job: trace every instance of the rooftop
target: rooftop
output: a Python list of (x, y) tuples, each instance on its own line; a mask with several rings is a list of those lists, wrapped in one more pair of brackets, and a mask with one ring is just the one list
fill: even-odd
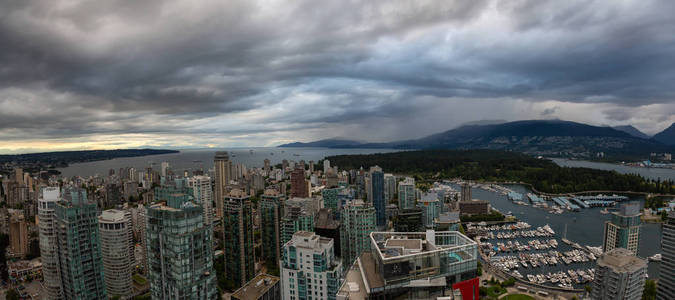
[[(425, 232), (373, 232), (370, 234), (371, 244), (377, 246), (377, 252), (383, 260), (393, 259), (393, 258), (418, 254), (449, 249), (458, 248), (465, 245), (476, 245), (476, 243), (469, 238), (456, 231), (439, 231), (429, 230)], [(449, 242), (445, 244), (437, 244), (437, 240)]]
[(279, 282), (280, 278), (271, 275), (265, 274), (260, 274), (240, 288), (233, 293), (232, 296), (234, 298), (244, 300), (256, 300), (267, 292), (272, 288)]
[(599, 258), (597, 262), (598, 266), (607, 267), (618, 273), (631, 273), (647, 267), (647, 262), (644, 260), (639, 258), (632, 254), (632, 252), (626, 249), (622, 248), (616, 248), (612, 250), (605, 253)]

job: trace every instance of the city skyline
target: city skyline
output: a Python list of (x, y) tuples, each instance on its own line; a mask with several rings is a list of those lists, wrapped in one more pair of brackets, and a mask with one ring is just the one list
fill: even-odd
[[(479, 120), (561, 119), (597, 125), (632, 125), (651, 135), (675, 122), (674, 92), (671, 86), (675, 37), (669, 34), (675, 26), (671, 16), (675, 3), (654, 1), (623, 1), (512, 3), (485, 1), (350, 2), (279, 2), (231, 1), (225, 2), (155, 1), (131, 4), (21, 1), (0, 4), (0, 41), (4, 46), (0, 54), (0, 154), (60, 150), (153, 147), (183, 148), (273, 146), (288, 142), (345, 136), (376, 142), (423, 136)], [(311, 107), (312, 113), (300, 114)]]

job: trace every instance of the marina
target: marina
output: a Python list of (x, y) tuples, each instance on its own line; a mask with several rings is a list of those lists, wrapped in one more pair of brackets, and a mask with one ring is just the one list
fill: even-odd
[[(498, 226), (481, 226), (481, 243), (491, 243), (490, 247), (483, 244), (480, 251), (489, 256), (491, 261), (499, 260), (503, 257), (513, 256), (518, 258), (518, 268), (509, 268), (509, 274), (527, 281), (527, 275), (543, 275), (545, 279), (549, 273), (553, 274), (564, 272), (569, 276), (568, 270), (583, 270), (594, 269), (596, 259), (600, 257), (604, 222), (610, 218), (608, 207), (600, 208), (592, 207), (582, 201), (587, 200), (592, 201), (601, 199), (577, 199), (588, 207), (582, 208), (570, 196), (546, 197), (550, 207), (544, 208), (528, 204), (528, 199), (520, 198), (515, 194), (526, 195), (533, 192), (525, 186), (517, 184), (472, 184), (474, 198), (488, 200), (494, 209), (511, 214), (520, 221)], [(661, 233), (660, 225), (643, 223), (641, 227), (641, 236), (638, 256), (645, 258), (652, 257), (661, 252), (659, 237)], [(525, 261), (527, 268), (519, 261), (521, 255), (545, 254), (550, 263), (549, 257), (555, 257), (557, 264), (543, 264), (539, 258), (536, 262), (537, 267), (533, 267), (529, 260)], [(549, 227), (557, 233), (548, 237), (523, 237), (519, 232), (545, 226)], [(555, 239), (559, 246), (555, 248), (537, 250), (530, 247), (529, 240), (539, 240), (540, 244), (545, 240)], [(658, 277), (659, 260), (650, 259), (647, 274), (651, 277)], [(633, 196), (619, 201), (637, 201), (643, 205), (644, 196)], [(578, 284), (572, 279), (573, 288), (583, 288), (583, 284)], [(561, 209), (564, 213), (545, 213), (557, 208)], [(556, 283), (547, 280), (546, 285), (559, 286), (560, 282)], [(452, 184), (462, 184), (455, 180)], [(554, 250), (558, 253), (548, 253)], [(498, 238), (500, 232), (502, 239)]]

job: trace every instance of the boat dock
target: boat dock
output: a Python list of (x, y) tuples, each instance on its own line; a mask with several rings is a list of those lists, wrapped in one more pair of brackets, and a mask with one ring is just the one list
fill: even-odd
[(572, 197), (574, 198), (570, 198), (573, 202), (577, 203), (580, 207), (585, 208), (590, 208), (590, 206), (583, 201), (576, 197)]
[(567, 197), (556, 197), (552, 198), (552, 200), (561, 207), (566, 208), (569, 210), (575, 211), (579, 211), (580, 209), (580, 207), (570, 202)]

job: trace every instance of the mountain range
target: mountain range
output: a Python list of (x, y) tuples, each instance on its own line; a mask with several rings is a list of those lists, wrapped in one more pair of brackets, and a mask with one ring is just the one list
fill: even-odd
[(662, 143), (669, 145), (675, 145), (675, 123), (673, 123), (673, 124), (661, 132), (653, 136), (653, 139)]
[(675, 148), (675, 126), (671, 126), (662, 132), (650, 138), (631, 126), (617, 128), (596, 126), (561, 120), (527, 120), (502, 123), (470, 124), (446, 131), (417, 139), (380, 143), (373, 143), (361, 142), (345, 139), (329, 139), (306, 143), (297, 142), (278, 146), (281, 147), (317, 147), (340, 148), (383, 148), (406, 149), (494, 149), (516, 151), (536, 155), (557, 156), (587, 158), (596, 157), (601, 153), (605, 156), (617, 159), (625, 159), (646, 157), (652, 152), (672, 152)]

